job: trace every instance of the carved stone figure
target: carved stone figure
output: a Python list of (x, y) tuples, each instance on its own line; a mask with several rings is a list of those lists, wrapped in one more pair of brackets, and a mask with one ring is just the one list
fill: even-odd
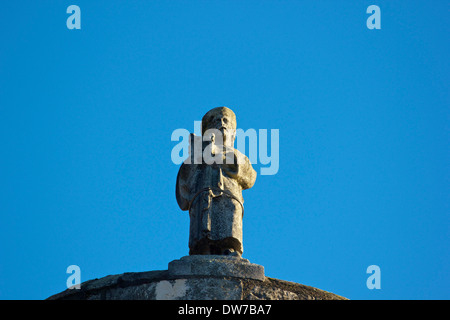
[(244, 211), (242, 191), (252, 187), (256, 179), (256, 173), (247, 157), (233, 147), (236, 131), (236, 116), (230, 108), (220, 107), (208, 111), (202, 119), (202, 138), (191, 134), (190, 145), (190, 155), (181, 166), (178, 173), (176, 187), (176, 198), (180, 209), (189, 211), (190, 219), (189, 255), (199, 255), (230, 255), (239, 257), (243, 254), (242, 234), (242, 222)]

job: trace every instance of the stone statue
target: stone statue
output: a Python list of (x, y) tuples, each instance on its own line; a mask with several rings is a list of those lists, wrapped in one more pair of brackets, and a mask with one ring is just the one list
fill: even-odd
[(189, 211), (190, 218), (189, 255), (228, 255), (240, 257), (243, 253), (242, 234), (242, 221), (244, 212), (242, 190), (252, 188), (256, 179), (256, 173), (247, 157), (233, 147), (236, 133), (236, 116), (231, 109), (224, 107), (218, 107), (207, 112), (202, 119), (202, 138), (191, 134), (190, 145), (190, 155), (181, 166), (178, 173), (176, 187), (176, 199), (181, 209)]

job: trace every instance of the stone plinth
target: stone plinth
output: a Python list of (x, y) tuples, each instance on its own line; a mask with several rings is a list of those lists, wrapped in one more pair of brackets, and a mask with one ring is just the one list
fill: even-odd
[(180, 278), (203, 277), (228, 277), (244, 279), (250, 279), (263, 281), (265, 280), (264, 267), (256, 264), (250, 263), (249, 260), (237, 257), (216, 255), (192, 255), (183, 257), (179, 260), (175, 260), (169, 263), (168, 271), (169, 277)]

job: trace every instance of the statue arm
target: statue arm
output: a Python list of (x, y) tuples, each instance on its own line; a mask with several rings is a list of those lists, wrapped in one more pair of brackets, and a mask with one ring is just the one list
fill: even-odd
[(239, 150), (233, 149), (234, 156), (234, 160), (232, 164), (228, 164), (225, 162), (223, 166), (227, 175), (236, 180), (241, 186), (243, 190), (251, 188), (254, 184), (256, 179), (257, 173), (253, 168), (249, 160), (245, 155), (238, 151)]
[(176, 187), (176, 199), (180, 209), (184, 211), (189, 209), (190, 196), (190, 189), (188, 184), (189, 180), (189, 174), (191, 170), (191, 165), (182, 164), (180, 168), (177, 176)]

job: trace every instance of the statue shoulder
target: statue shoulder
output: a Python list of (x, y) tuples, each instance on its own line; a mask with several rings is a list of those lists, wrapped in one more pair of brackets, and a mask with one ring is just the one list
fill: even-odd
[(252, 167), (252, 165), (248, 157), (237, 149), (234, 149), (235, 156), (237, 160), (237, 164), (246, 165)]
[(234, 150), (235, 159), (236, 163), (230, 166), (229, 171), (235, 179), (237, 179), (239, 183), (243, 189), (249, 189), (254, 185), (257, 175), (248, 157), (235, 148)]
[(191, 184), (195, 183), (195, 173), (198, 165), (194, 164), (189, 164), (183, 163), (180, 167), (177, 175), (176, 184), (176, 197), (179, 207), (183, 210), (188, 210), (189, 203), (191, 196), (190, 191), (192, 188)]

